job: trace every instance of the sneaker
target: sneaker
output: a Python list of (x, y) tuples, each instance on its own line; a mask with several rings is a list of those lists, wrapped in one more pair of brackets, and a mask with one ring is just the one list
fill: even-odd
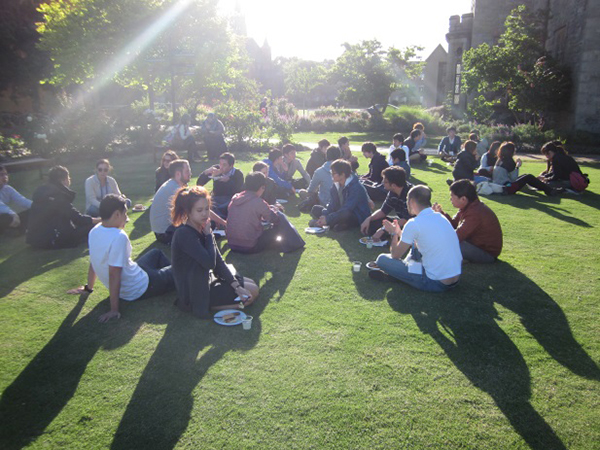
[(302, 190), (297, 191), (298, 196), (300, 199), (301, 200), (306, 200), (304, 199), (308, 198), (308, 191), (304, 189), (300, 189)]
[(372, 279), (379, 281), (388, 282), (392, 281), (392, 278), (386, 273), (379, 269), (380, 270), (371, 270), (368, 272), (368, 276)]

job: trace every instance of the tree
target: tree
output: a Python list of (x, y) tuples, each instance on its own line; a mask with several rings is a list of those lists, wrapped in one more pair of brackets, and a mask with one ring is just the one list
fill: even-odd
[(567, 104), (570, 93), (570, 79), (567, 73), (563, 70), (546, 54), (543, 46), (545, 15), (540, 13), (532, 14), (522, 5), (512, 11), (505, 21), (506, 29), (496, 46), (484, 44), (466, 51), (463, 58), (463, 81), (465, 90), (475, 98), (469, 105), (469, 112), (475, 119), (488, 120), (503, 109), (510, 112), (517, 122), (535, 121), (543, 123), (547, 115), (556, 109), (557, 105), (563, 106)]
[(285, 93), (295, 104), (300, 105), (306, 110), (310, 98), (318, 94), (321, 89), (327, 82), (328, 71), (325, 64), (309, 61), (305, 61), (294, 58), (285, 63), (283, 67), (285, 82)]

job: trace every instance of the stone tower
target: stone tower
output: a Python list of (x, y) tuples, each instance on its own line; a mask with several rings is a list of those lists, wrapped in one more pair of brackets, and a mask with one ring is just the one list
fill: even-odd
[(456, 15), (450, 17), (450, 21), (449, 32), (446, 36), (448, 44), (448, 61), (446, 69), (446, 90), (452, 98), (452, 108), (454, 113), (459, 116), (463, 114), (466, 108), (466, 95), (461, 92), (462, 68), (462, 57), (464, 52), (471, 48), (473, 25), (473, 13), (466, 13), (461, 16)]

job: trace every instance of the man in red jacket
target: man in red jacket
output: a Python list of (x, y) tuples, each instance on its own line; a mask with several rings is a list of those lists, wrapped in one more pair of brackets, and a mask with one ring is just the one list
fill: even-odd
[(463, 259), (476, 263), (493, 263), (501, 253), (503, 243), (501, 226), (495, 213), (487, 206), (479, 200), (475, 186), (471, 180), (462, 179), (454, 182), (450, 187), (452, 205), (459, 210), (453, 218), (443, 211), (441, 205), (435, 203), (431, 209), (445, 215), (457, 232)]

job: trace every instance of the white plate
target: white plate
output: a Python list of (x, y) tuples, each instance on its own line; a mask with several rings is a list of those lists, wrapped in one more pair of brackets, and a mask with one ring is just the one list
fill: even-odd
[[(232, 309), (224, 310), (217, 312), (214, 316), (214, 320), (217, 324), (227, 326), (233, 326), (241, 324), (246, 317), (245, 313), (241, 311)], [(234, 320), (228, 323), (223, 321), (222, 318), (224, 316), (233, 313), (239, 313)]]
[(377, 270), (381, 271), (381, 269), (379, 266), (378, 267), (374, 261), (369, 261), (365, 266), (367, 269), (372, 270)]
[(326, 232), (329, 228), (330, 227), (306, 227), (304, 231), (308, 234), (321, 234)]
[(226, 236), (226, 231), (221, 229), (215, 229), (214, 231), (213, 229), (213, 234), (216, 235), (224, 237)]
[[(373, 242), (372, 245), (374, 247), (382, 247), (386, 245), (387, 245), (388, 241), (386, 239), (385, 241)], [(367, 243), (367, 237), (363, 237), (359, 239), (359, 241), (360, 243), (366, 245)]]
[(288, 202), (288, 200), (282, 199), (276, 199), (276, 203), (277, 202), (281, 204), (289, 203)]
[(133, 208), (129, 211), (136, 212), (142, 212), (146, 210), (147, 208), (148, 207), (144, 206), (143, 207), (139, 209)]

